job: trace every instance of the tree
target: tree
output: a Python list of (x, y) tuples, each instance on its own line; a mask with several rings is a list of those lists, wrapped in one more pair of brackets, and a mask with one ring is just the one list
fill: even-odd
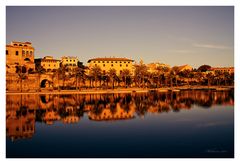
[[(95, 65), (97, 66), (93, 66), (90, 70), (90, 76), (94, 77), (95, 84), (95, 88), (98, 80), (102, 80), (101, 79), (102, 75), (102, 71), (100, 67), (101, 66)], [(100, 81), (100, 85), (101, 85), (101, 81)]]
[(201, 84), (202, 82), (203, 77), (203, 73), (201, 72), (197, 72), (195, 73), (195, 77), (197, 80), (198, 84)]
[(116, 74), (116, 70), (113, 68), (111, 68), (107, 73), (109, 77), (112, 82), (112, 87), (114, 90), (114, 83), (117, 76)]
[(230, 73), (228, 72), (224, 72), (224, 83), (226, 87), (228, 80), (229, 82), (230, 77)]
[[(63, 80), (62, 81), (62, 87), (64, 90), (65, 86), (65, 82), (67, 78), (66, 71), (67, 73), (67, 67), (64, 65), (63, 65), (58, 69), (57, 69), (58, 83), (58, 87), (60, 84), (59, 83), (59, 79)], [(59, 86), (58, 89), (59, 91)]]
[(182, 78), (184, 78), (184, 81), (187, 81), (188, 87), (189, 85), (189, 80), (191, 71), (187, 69), (184, 70), (179, 73)]
[(123, 69), (121, 73), (120, 74), (121, 77), (125, 84), (125, 88), (126, 87), (130, 84), (131, 74), (130, 70), (128, 69)]
[(148, 73), (147, 70), (147, 66), (145, 64), (141, 63), (139, 65), (135, 65), (135, 79), (134, 77), (135, 81), (135, 84), (139, 85), (137, 86), (140, 87), (145, 86), (146, 78)]
[(206, 75), (208, 82), (208, 87), (210, 87), (211, 83), (211, 81), (213, 78), (214, 77), (212, 73), (211, 72)]
[(79, 82), (81, 85), (81, 80), (84, 81), (86, 76), (85, 73), (85, 69), (83, 65), (79, 65), (74, 71), (75, 75), (76, 89), (78, 89), (81, 87), (78, 88), (79, 84), (78, 86)]
[(16, 66), (16, 72), (18, 75), (18, 77), (20, 81), (20, 90), (22, 93), (22, 81), (26, 79), (27, 79), (27, 75), (26, 72), (27, 74), (26, 67), (22, 66)]
[(211, 69), (211, 66), (207, 65), (202, 65), (196, 70), (200, 72), (205, 72)]

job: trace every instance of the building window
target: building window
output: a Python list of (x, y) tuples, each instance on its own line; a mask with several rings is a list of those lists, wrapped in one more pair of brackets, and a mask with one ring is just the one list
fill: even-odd
[(103, 67), (105, 67), (105, 64), (103, 64)]
[(16, 53), (17, 57), (19, 53), (18, 52), (17, 50)]
[(67, 62), (69, 61), (67, 60), (66, 60)]
[(95, 60), (94, 63), (96, 63)]
[(128, 63), (130, 63), (129, 61)]
[(113, 64), (110, 65), (113, 67)]
[(22, 44), (19, 44), (19, 46), (22, 46)]
[(122, 64), (120, 64), (120, 67), (122, 67)]
[(27, 56), (29, 53), (27, 50), (26, 52)]
[(126, 64), (126, 67), (128, 67), (128, 64)]
[(30, 55), (32, 55), (32, 51), (30, 51)]
[(72, 61), (71, 59), (70, 62)]
[(109, 63), (109, 61), (106, 62)]
[(113, 63), (113, 61), (110, 62)]
[(114, 62), (117, 63), (117, 62), (118, 61)]
[(55, 63), (54, 66), (55, 67), (56, 67)]
[(104, 63), (104, 61), (101, 62)]
[(100, 61), (97, 62), (100, 63)]
[(122, 63), (121, 60), (120, 63)]
[(124, 63), (126, 63), (125, 61)]
[(50, 68), (50, 63), (49, 66)]
[(6, 55), (8, 55), (8, 50), (6, 50)]
[(97, 64), (94, 65), (97, 66)]
[(17, 44), (14, 44), (14, 46), (17, 46)]

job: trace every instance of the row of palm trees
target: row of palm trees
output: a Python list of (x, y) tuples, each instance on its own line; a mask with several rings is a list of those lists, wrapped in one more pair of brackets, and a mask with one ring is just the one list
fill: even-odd
[[(129, 88), (127, 87), (148, 88), (156, 88), (171, 87), (198, 85), (203, 85), (207, 86), (216, 85), (220, 86), (225, 85), (225, 86), (234, 84), (234, 73), (216, 71), (215, 73), (198, 70), (189, 70), (179, 71), (179, 67), (168, 68), (170, 67), (159, 66), (155, 68), (155, 71), (151, 72), (148, 71), (148, 67), (144, 64), (134, 65), (134, 74), (128, 69), (123, 69), (118, 75), (116, 69), (112, 68), (108, 71), (104, 71), (98, 66), (94, 66), (90, 68), (90, 69), (82, 65), (81, 65), (74, 69), (70, 69), (64, 65), (55, 71), (49, 73), (52, 75), (52, 82), (53, 88), (60, 90), (65, 89), (76, 89), (78, 90), (82, 88), (100, 88), (105, 89), (109, 88), (113, 89), (117, 87), (122, 87)], [(41, 89), (40, 81), (41, 75), (48, 72), (41, 67), (37, 67), (35, 72), (38, 76), (39, 89)], [(27, 74), (22, 73), (19, 68), (18, 74), (21, 81), (26, 78)], [(69, 82), (71, 80), (75, 82), (71, 84)]]

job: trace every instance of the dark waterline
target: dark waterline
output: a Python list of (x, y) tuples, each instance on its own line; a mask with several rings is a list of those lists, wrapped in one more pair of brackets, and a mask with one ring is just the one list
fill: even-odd
[(129, 94), (76, 95), (23, 95), (7, 96), (6, 123), (7, 127), (6, 148), (7, 157), (81, 157), (87, 158), (96, 157), (178, 157), (205, 157), (230, 158), (234, 157), (234, 96), (233, 91), (181, 91), (181, 92)]

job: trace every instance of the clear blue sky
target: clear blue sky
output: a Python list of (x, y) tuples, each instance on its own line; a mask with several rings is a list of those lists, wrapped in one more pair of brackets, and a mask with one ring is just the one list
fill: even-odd
[(138, 62), (142, 58), (145, 63), (156, 62), (162, 62), (172, 66), (177, 65), (189, 64), (194, 67), (198, 67), (203, 64), (208, 64), (212, 66), (234, 66), (234, 7), (201, 7), (197, 6), (193, 7), (156, 7), (83, 7), (48, 7), (44, 6), (26, 7), (20, 7), (8, 6), (6, 12), (6, 42), (9, 43), (14, 40), (17, 41), (31, 41), (36, 51), (35, 58), (50, 55), (59, 58), (64, 55), (67, 56), (77, 56), (85, 65), (88, 59), (98, 57), (110, 57), (110, 56), (131, 58)]

